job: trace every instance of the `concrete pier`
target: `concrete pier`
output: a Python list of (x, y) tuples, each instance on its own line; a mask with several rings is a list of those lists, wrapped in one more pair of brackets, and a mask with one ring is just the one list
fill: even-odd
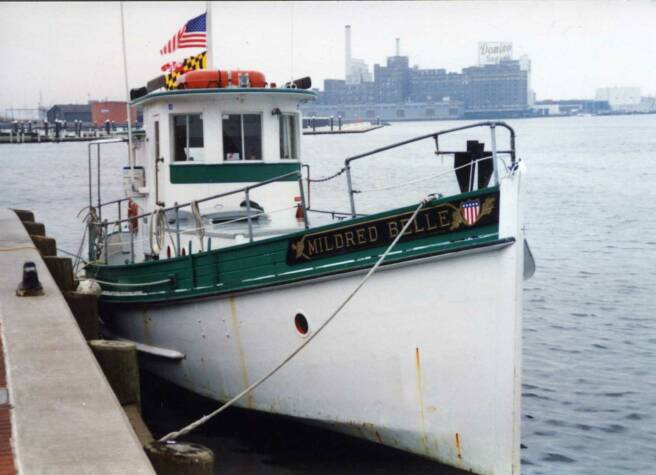
[[(129, 421), (92, 354), (65, 300), (19, 218), (12, 210), (0, 209), (0, 328), (4, 353), (0, 354), (6, 369), (6, 392), (1, 389), (0, 396), (0, 416), (9, 413), (14, 466), (19, 473), (29, 474), (36, 473), (61, 474), (82, 473), (125, 474), (155, 474)], [(16, 289), (22, 277), (23, 264), (27, 261), (35, 262), (44, 295), (32, 297), (16, 297)], [(0, 464), (5, 465), (8, 428), (3, 417), (0, 421)]]

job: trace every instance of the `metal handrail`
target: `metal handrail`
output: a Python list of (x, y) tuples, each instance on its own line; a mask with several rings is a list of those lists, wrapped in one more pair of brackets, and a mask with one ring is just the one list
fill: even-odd
[[(267, 185), (274, 182), (280, 181), (283, 179), (293, 176), (300, 178), (301, 173), (295, 171), (282, 175), (251, 185), (235, 190), (214, 195), (202, 199), (194, 200), (198, 203), (201, 203), (223, 197), (248, 191), (252, 189)], [(138, 219), (152, 215), (153, 212), (148, 212), (139, 215), (111, 222), (106, 224), (119, 224), (133, 220)], [(169, 211), (178, 210), (185, 207), (190, 206), (192, 202), (189, 202), (175, 205), (167, 208), (164, 208), (160, 211), (165, 213)]]
[[(200, 199), (195, 201), (195, 203), (201, 203), (216, 199), (241, 193), (245, 194), (246, 199), (248, 231), (250, 243), (254, 240), (253, 227), (251, 212), (252, 209), (250, 197), (250, 191), (257, 188), (261, 187), (293, 177), (297, 178), (299, 184), (301, 199), (300, 206), (306, 207), (304, 190), (302, 180), (302, 171), (293, 171), (264, 181), (226, 192), (224, 192)], [(108, 249), (106, 240), (108, 235), (107, 230), (109, 226), (118, 226), (121, 230), (123, 222), (124, 223), (148, 217), (153, 215), (153, 211), (122, 219), (120, 211), (120, 203), (130, 198), (119, 199), (105, 204), (119, 203), (119, 213), (118, 220), (107, 221), (107, 220), (94, 223), (89, 223), (89, 225), (96, 224), (106, 231), (100, 234), (105, 238), (104, 249)], [(157, 212), (166, 214), (172, 210), (175, 214), (175, 219), (176, 225), (175, 230), (177, 243), (176, 248), (176, 254), (179, 255), (180, 251), (180, 240), (179, 211), (181, 208), (190, 207), (194, 201), (191, 201), (186, 203), (180, 204), (175, 203), (174, 206), (161, 209)], [(130, 232), (130, 260), (134, 263), (134, 233)], [(307, 214), (304, 213), (304, 221), (306, 230), (309, 226), (307, 218)], [(105, 251), (105, 260), (109, 256)]]
[[(353, 190), (351, 172), (351, 162), (412, 143), (432, 138), (434, 139), (436, 148), (436, 153), (444, 153), (439, 151), (439, 142), (438, 140), (440, 136), (473, 128), (486, 127), (490, 127), (491, 137), (492, 155), (495, 179), (497, 184), (499, 181), (497, 163), (497, 155), (501, 153), (509, 154), (511, 158), (511, 167), (514, 167), (516, 163), (515, 140), (515, 134), (514, 129), (504, 122), (485, 121), (467, 125), (430, 133), (382, 147), (360, 154), (346, 158), (344, 169), (346, 173), (348, 190), (352, 217), (357, 216), (354, 198), (355, 191)], [(504, 128), (509, 132), (510, 138), (510, 150), (497, 151), (496, 142), (496, 136), (495, 131), (496, 127), (500, 127)]]
[(379, 148), (360, 154), (345, 159), (345, 166), (348, 167), (351, 161), (352, 161), (405, 145), (430, 138), (436, 138), (443, 135), (473, 128), (483, 127), (487, 126), (493, 128), (497, 126), (505, 128), (509, 131), (511, 142), (511, 150), (507, 152), (511, 153), (511, 161), (514, 166), (515, 160), (515, 130), (504, 122), (480, 122), (477, 123), (427, 134)]

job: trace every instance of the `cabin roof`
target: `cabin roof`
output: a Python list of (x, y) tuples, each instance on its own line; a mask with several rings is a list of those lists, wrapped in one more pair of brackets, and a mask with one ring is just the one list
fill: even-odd
[(194, 89), (174, 90), (151, 93), (130, 102), (133, 105), (141, 105), (154, 100), (166, 97), (177, 97), (193, 95), (209, 95), (262, 94), (268, 94), (277, 95), (282, 94), (295, 96), (300, 100), (313, 100), (317, 95), (314, 91), (288, 88), (214, 88), (210, 89)]

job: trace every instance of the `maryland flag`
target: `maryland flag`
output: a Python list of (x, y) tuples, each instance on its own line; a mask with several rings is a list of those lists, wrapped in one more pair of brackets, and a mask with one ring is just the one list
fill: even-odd
[(197, 55), (188, 57), (181, 63), (176, 63), (171, 73), (165, 75), (165, 86), (167, 90), (177, 89), (176, 81), (183, 74), (189, 71), (202, 69), (206, 69), (207, 64), (206, 51)]

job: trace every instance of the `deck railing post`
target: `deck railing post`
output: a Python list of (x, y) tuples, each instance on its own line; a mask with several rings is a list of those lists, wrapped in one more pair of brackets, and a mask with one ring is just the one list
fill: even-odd
[(495, 179), (495, 184), (499, 186), (499, 177), (497, 157), (496, 131), (496, 124), (492, 123), (490, 126), (491, 140), (492, 152), (493, 168)]
[[(176, 234), (176, 257), (180, 256), (180, 231), (179, 216), (179, 212), (178, 201), (174, 202), (175, 212)], [(165, 220), (166, 218), (166, 213), (165, 215)], [(151, 218), (152, 220), (152, 215)]]
[(96, 255), (94, 237), (92, 232), (93, 228), (96, 224), (91, 222), (91, 216), (89, 216), (87, 220), (88, 245), (88, 255), (89, 261), (96, 261)]
[(304, 207), (303, 208), (303, 217), (305, 228), (308, 229), (309, 227), (306, 204), (305, 195), (303, 187), (302, 173), (299, 173), (299, 180), (298, 178), (300, 192), (301, 202), (300, 206)]
[(98, 212), (98, 216), (100, 221), (102, 221), (101, 196), (101, 185), (100, 181), (101, 177), (100, 172), (100, 144), (97, 144), (97, 190)]
[[(135, 232), (131, 229), (129, 230), (130, 234), (130, 261), (133, 265), (135, 261), (135, 255), (134, 236)], [(120, 224), (119, 226), (119, 234), (120, 232)], [(136, 217), (135, 220), (137, 219)]]
[(345, 167), (347, 179), (347, 183), (350, 202), (351, 212), (353, 218), (357, 217), (356, 216), (356, 212), (354, 200), (354, 193), (352, 187), (352, 180), (351, 176), (350, 165), (347, 163)]
[(310, 165), (308, 164), (304, 164), (303, 163), (302, 168), (306, 168), (307, 172), (306, 182), (307, 192), (307, 197), (306, 195), (307, 203), (307, 209), (311, 208), (311, 182), (310, 169)]
[(107, 243), (108, 235), (108, 224), (107, 220), (101, 222), (101, 230), (103, 241), (103, 248), (105, 256), (105, 264), (109, 263), (108, 262), (108, 253), (109, 255)]
[(249, 194), (249, 190), (248, 187), (245, 191), (245, 198), (247, 210), (247, 220), (248, 224), (249, 240), (251, 242), (253, 242), (253, 233), (251, 215), (251, 207)]

